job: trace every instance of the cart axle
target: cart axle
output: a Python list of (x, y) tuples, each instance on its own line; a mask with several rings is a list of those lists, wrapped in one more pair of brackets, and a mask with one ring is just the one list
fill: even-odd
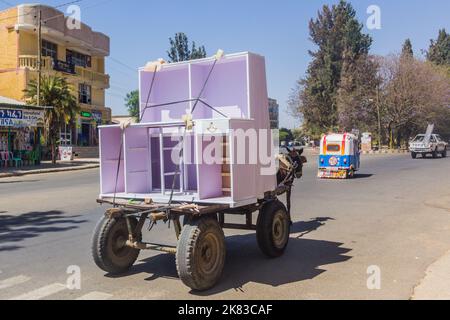
[(126, 242), (126, 246), (137, 249), (142, 250), (151, 250), (175, 254), (177, 250), (175, 246), (168, 246), (157, 244), (152, 243), (134, 242), (127, 240)]

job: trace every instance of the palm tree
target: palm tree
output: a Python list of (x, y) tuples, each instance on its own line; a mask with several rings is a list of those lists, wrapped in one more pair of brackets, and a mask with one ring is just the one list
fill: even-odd
[[(56, 150), (59, 138), (60, 128), (65, 124), (69, 124), (73, 123), (80, 109), (76, 98), (71, 91), (71, 86), (67, 83), (66, 79), (58, 76), (43, 76), (41, 79), (40, 94), (40, 105), (52, 107), (45, 110), (45, 122), (44, 133), (47, 143), (51, 147), (52, 163), (56, 164)], [(31, 80), (24, 91), (25, 97), (30, 104), (37, 105), (37, 81)]]

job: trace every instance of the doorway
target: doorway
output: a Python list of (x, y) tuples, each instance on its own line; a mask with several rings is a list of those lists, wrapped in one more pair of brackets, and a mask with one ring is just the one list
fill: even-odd
[(84, 146), (89, 146), (90, 142), (90, 124), (88, 123), (82, 123), (81, 126), (81, 145)]

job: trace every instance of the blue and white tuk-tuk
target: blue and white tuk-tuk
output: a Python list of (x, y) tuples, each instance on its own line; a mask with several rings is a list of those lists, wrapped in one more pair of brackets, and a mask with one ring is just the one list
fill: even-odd
[(350, 133), (344, 133), (342, 134), (331, 134), (325, 135), (321, 138), (320, 149), (320, 153), (318, 163), (319, 168), (318, 173), (318, 178), (332, 178), (345, 179), (354, 176), (354, 173), (359, 170), (360, 164), (360, 154), (358, 137)]

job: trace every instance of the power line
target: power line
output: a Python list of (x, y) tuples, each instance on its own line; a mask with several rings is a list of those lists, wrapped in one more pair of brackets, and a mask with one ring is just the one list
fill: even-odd
[(121, 61), (110, 56), (111, 57), (108, 57), (110, 60), (130, 70), (136, 73), (137, 72), (137, 68), (130, 67), (130, 66), (122, 62)]

